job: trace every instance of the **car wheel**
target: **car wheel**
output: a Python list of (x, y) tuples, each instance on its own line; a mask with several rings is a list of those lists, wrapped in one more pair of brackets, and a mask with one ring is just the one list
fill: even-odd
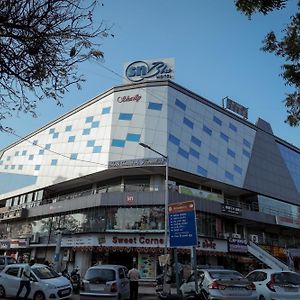
[(5, 289), (1, 284), (0, 287), (0, 298), (4, 298), (6, 293), (5, 294)]
[(45, 296), (41, 291), (37, 291), (39, 292), (36, 292), (33, 298), (33, 300), (45, 300)]
[(259, 298), (259, 300), (265, 300), (265, 297), (261, 295)]

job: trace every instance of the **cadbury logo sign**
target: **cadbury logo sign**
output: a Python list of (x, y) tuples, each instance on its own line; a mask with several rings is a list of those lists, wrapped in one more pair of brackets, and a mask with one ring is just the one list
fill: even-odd
[(139, 102), (142, 97), (141, 95), (137, 94), (133, 96), (120, 96), (117, 98), (117, 102), (119, 103), (130, 102)]

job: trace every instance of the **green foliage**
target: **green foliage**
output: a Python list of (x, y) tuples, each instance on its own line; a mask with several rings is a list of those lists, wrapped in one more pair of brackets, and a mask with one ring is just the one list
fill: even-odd
[[(281, 58), (286, 62), (282, 65), (282, 71), (281, 75), (285, 82), (285, 84), (296, 89), (296, 92), (288, 93), (284, 100), (285, 106), (287, 109), (287, 118), (285, 121), (291, 126), (298, 126), (300, 123), (300, 47), (300, 13), (297, 11), (291, 18), (291, 22), (282, 30), (282, 37), (279, 39), (273, 31), (267, 34), (263, 42), (263, 46), (261, 49), (266, 52), (272, 53)], [(255, 12), (267, 14), (273, 11), (285, 8), (287, 0), (237, 0), (235, 1), (237, 9), (250, 18)], [(300, 0), (298, 3), (298, 11), (300, 6)]]

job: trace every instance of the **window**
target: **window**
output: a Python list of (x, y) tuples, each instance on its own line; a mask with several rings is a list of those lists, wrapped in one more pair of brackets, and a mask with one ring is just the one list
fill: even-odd
[(119, 120), (128, 120), (128, 121), (132, 120), (133, 114), (129, 113), (120, 113), (119, 118)]
[(70, 142), (74, 142), (75, 140), (75, 136), (70, 136), (68, 139), (69, 144)]
[(148, 109), (155, 110), (160, 110), (158, 111), (162, 110), (162, 104), (160, 103), (149, 102), (148, 107)]
[(175, 105), (184, 111), (186, 110), (186, 105), (182, 102), (180, 100), (176, 99), (175, 104)]
[(207, 133), (207, 134), (211, 136), (212, 134), (212, 130), (206, 126), (204, 124), (203, 127), (203, 131)]
[(20, 268), (18, 267), (11, 267), (6, 270), (6, 274), (10, 275), (11, 276), (18, 277), (18, 273)]
[(93, 122), (93, 118), (95, 117), (92, 116), (88, 116), (90, 117), (86, 117), (85, 123), (92, 123)]
[(102, 109), (102, 114), (109, 114), (110, 112), (111, 107), (106, 107)]
[(188, 119), (189, 118), (184, 117), (183, 122), (185, 125), (192, 129), (193, 129), (194, 125), (193, 122)]

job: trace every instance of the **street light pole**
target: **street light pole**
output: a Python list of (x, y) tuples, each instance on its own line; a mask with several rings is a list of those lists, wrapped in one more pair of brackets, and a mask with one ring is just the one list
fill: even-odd
[[(161, 153), (144, 143), (140, 142), (139, 145), (145, 148), (150, 150), (159, 155), (165, 159), (165, 191), (164, 206), (165, 218), (164, 237), (164, 254), (167, 255), (168, 251), (168, 200), (169, 196), (168, 189), (168, 156)], [(163, 287), (164, 292), (165, 292), (169, 293), (166, 282), (167, 280), (168, 262), (164, 267), (164, 278)]]

